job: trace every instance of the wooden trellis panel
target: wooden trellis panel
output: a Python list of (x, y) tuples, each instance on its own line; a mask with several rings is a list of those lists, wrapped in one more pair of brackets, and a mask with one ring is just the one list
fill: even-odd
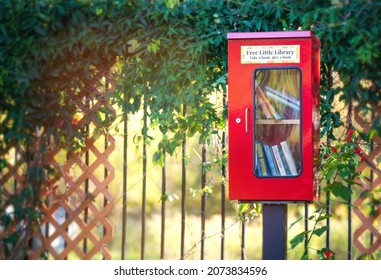
[(3, 171), (3, 173), (0, 179), (0, 183), (3, 188), (2, 190), (5, 197), (9, 197), (10, 195), (18, 193), (21, 185), (25, 184), (25, 179), (23, 170), (25, 167), (25, 162), (19, 155), (19, 147), (13, 147), (8, 151), (7, 155), (0, 155), (0, 156), (4, 158), (11, 157), (12, 159), (7, 161), (6, 167)]
[[(111, 135), (103, 133), (97, 134), (92, 132), (86, 140), (84, 148), (78, 153), (66, 152), (62, 147), (57, 147), (47, 154), (46, 162), (56, 169), (58, 175), (46, 182), (45, 195), (49, 201), (42, 210), (43, 217), (41, 230), (35, 232), (30, 258), (35, 259), (46, 257), (57, 259), (77, 258), (82, 259), (92, 259), (96, 258), (111, 259), (112, 257), (107, 247), (107, 243), (111, 241), (114, 229), (108, 217), (114, 206), (114, 198), (107, 188), (115, 176), (114, 166), (109, 162), (109, 157), (115, 148), (115, 139)], [(78, 128), (88, 126), (87, 130), (94, 128), (99, 125), (95, 117), (97, 111), (105, 107), (114, 114), (116, 113), (108, 101), (107, 94), (114, 90), (115, 81), (99, 72), (98, 83), (87, 88), (83, 98), (75, 101), (79, 111), (83, 114), (83, 118), (77, 123)], [(106, 81), (107, 89), (102, 92), (94, 89), (100, 88), (101, 80)]]
[[(95, 139), (91, 138), (86, 141), (86, 147), (81, 154), (77, 154), (62, 165), (54, 159), (54, 152), (48, 156), (49, 163), (57, 169), (57, 171), (64, 180), (66, 187), (65, 193), (55, 194), (51, 195), (53, 200), (51, 206), (41, 210), (44, 214), (43, 227), (45, 227), (45, 235), (43, 239), (38, 242), (39, 246), (33, 248), (33, 252), (30, 258), (39, 258), (45, 250), (55, 259), (65, 259), (72, 250), (81, 259), (91, 259), (98, 253), (102, 254), (104, 258), (111, 259), (111, 255), (105, 246), (111, 239), (113, 235), (113, 227), (107, 217), (113, 206), (114, 199), (107, 187), (114, 177), (114, 168), (107, 159), (115, 147), (114, 139), (110, 136), (107, 136), (109, 144), (104, 152), (99, 151), (95, 144)], [(89, 151), (93, 152), (97, 159), (88, 165), (85, 164), (83, 154)], [(107, 175), (104, 179), (100, 179), (93, 173), (102, 166), (107, 169)], [(64, 249), (59, 253), (53, 244), (57, 238), (61, 238), (64, 242)], [(86, 193), (83, 186), (87, 180), (93, 185), (90, 192)], [(78, 177), (73, 177), (71, 170), (79, 167), (82, 172)], [(85, 239), (92, 244), (91, 249), (85, 252), (83, 245)], [(49, 182), (50, 186), (48, 190), (55, 187), (59, 183), (56, 179)], [(99, 197), (103, 203), (103, 198), (107, 198), (107, 204), (104, 206), (99, 204)], [(64, 217), (62, 222), (57, 221), (59, 213), (63, 213)], [(40, 239), (41, 235), (36, 233), (36, 240)], [(73, 228), (74, 234), (69, 232), (69, 227)], [(85, 211), (88, 211), (87, 218), (83, 217)]]
[[(370, 152), (365, 152), (365, 159), (358, 168), (358, 171), (364, 173), (369, 180), (361, 180), (360, 182), (362, 190), (368, 194), (355, 198), (353, 211), (354, 213), (360, 221), (360, 225), (354, 232), (354, 244), (361, 254), (372, 254), (381, 248), (381, 205), (375, 205), (375, 210), (371, 216), (369, 213), (370, 195), (380, 196), (380, 192), (374, 192), (375, 189), (381, 187), (381, 171), (378, 164), (381, 159), (381, 138), (377, 136), (374, 136), (372, 144), (367, 143), (363, 150), (367, 150)], [(375, 116), (369, 117), (362, 116), (358, 111), (354, 111), (354, 119), (356, 123), (364, 132), (368, 133), (371, 127), (372, 121), (376, 115), (377, 116), (381, 116), (381, 109), (379, 108), (376, 112)]]
[[(1, 195), (5, 198), (10, 198), (10, 196), (19, 194), (25, 185), (26, 181), (25, 174), (26, 165), (25, 167), (25, 160), (19, 155), (23, 152), (19, 146), (16, 146), (11, 148), (3, 154), (0, 154), (0, 158), (10, 158), (7, 162), (6, 167), (2, 170), (2, 174), (0, 174), (0, 187)], [(5, 237), (12, 233), (17, 229), (15, 224), (11, 226), (6, 230), (0, 230), (0, 238)], [(0, 244), (0, 258), (3, 257), (3, 249)]]

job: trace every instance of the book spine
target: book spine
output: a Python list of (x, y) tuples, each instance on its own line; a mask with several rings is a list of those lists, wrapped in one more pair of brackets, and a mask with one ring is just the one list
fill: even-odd
[(262, 143), (257, 141), (256, 143), (256, 147), (258, 159), (258, 164), (262, 174), (262, 176), (269, 176), (270, 174), (269, 170), (264, 153), (262, 145)]
[(280, 143), (285, 157), (288, 164), (290, 168), (292, 175), (297, 175), (298, 173), (296, 167), (295, 161), (293, 157), (287, 141), (284, 141)]
[(272, 176), (277, 176), (279, 175), (273, 154), (269, 145), (265, 144), (263, 144), (263, 147), (268, 164), (270, 172)]
[(280, 157), (282, 161), (287, 177), (288, 176), (292, 175), (291, 171), (284, 154), (281, 146), (279, 149), (279, 151)]
[(256, 175), (262, 177), (263, 175), (261, 167), (258, 160), (258, 156), (256, 156), (256, 165), (255, 172), (256, 170)]
[(280, 175), (284, 176), (287, 175), (282, 160), (280, 156), (279, 150), (277, 145), (273, 145), (272, 148), (275, 160), (277, 164), (279, 171)]
[[(298, 152), (297, 154), (295, 146), (292, 145), (290, 146), (289, 147), (292, 155), (294, 155), (293, 159), (294, 158), (298, 158)], [(296, 161), (295, 160), (296, 170), (301, 170), (301, 164), (300, 160)]]
[[(262, 175), (262, 170), (261, 170), (258, 158), (258, 152), (255, 152), (255, 174), (258, 176), (262, 176), (263, 174)], [(257, 143), (256, 144), (257, 146)]]
[(300, 101), (296, 98), (287, 93), (281, 92), (272, 88), (268, 86), (265, 86), (266, 91), (269, 92), (273, 93), (273, 94), (278, 96), (279, 97), (284, 99), (300, 107)]
[(263, 113), (266, 118), (266, 119), (270, 119), (271, 117), (271, 115), (263, 100), (263, 99), (258, 96), (257, 99), (258, 104), (260, 108), (261, 108)]
[(260, 98), (263, 100), (266, 105), (268, 109), (274, 117), (274, 119), (278, 120), (281, 119), (280, 115), (277, 113), (265, 95), (260, 87), (258, 86), (256, 89), (257, 92)]

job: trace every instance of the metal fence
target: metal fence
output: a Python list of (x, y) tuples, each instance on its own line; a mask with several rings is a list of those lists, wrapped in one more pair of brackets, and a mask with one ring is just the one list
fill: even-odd
[[(227, 131), (219, 131), (216, 137), (218, 144), (217, 148), (205, 143), (198, 144), (184, 135), (182, 145), (176, 158), (170, 157), (163, 151), (165, 155), (163, 166), (151, 166), (148, 139), (143, 134), (140, 142), (134, 142), (134, 126), (149, 127), (149, 118), (144, 104), (140, 117), (123, 115), (122, 131), (114, 134), (101, 132), (86, 139), (86, 145), (80, 153), (72, 154), (59, 147), (52, 149), (47, 155), (46, 162), (55, 168), (58, 176), (47, 179), (45, 195), (48, 201), (42, 210), (44, 214), (41, 229), (35, 232), (29, 258), (68, 259), (78, 258), (83, 259), (143, 259), (152, 258), (152, 254), (147, 255), (147, 251), (151, 251), (153, 242), (159, 252), (157, 258), (166, 259), (176, 256), (180, 259), (198, 258), (202, 260), (208, 258), (208, 250), (219, 251), (210, 258), (226, 259), (237, 258), (261, 258), (261, 249), (254, 253), (249, 251), (249, 246), (256, 242), (257, 248), (261, 248), (261, 216), (250, 219), (250, 212), (244, 212), (241, 216), (236, 213), (237, 204), (227, 201), (228, 180), (227, 167), (223, 160), (213, 167), (213, 194), (207, 191), (212, 171), (207, 169), (215, 154), (226, 155)], [(364, 209), (369, 206), (369, 197), (360, 196), (358, 190), (351, 199), (349, 207), (331, 201), (327, 205), (327, 213), (335, 213), (334, 217), (325, 221), (328, 228), (325, 236), (316, 237), (318, 243), (310, 245), (305, 239), (304, 248), (288, 252), (289, 258), (298, 258), (307, 250), (314, 250), (313, 246), (331, 248), (337, 251), (337, 258), (346, 259), (354, 259), (372, 255), (378, 258), (381, 241), (379, 222), (381, 211), (381, 205), (376, 205), (372, 216)], [(364, 143), (363, 148), (367, 151), (365, 161), (359, 166), (359, 171), (369, 174), (369, 181), (359, 183), (362, 191), (372, 191), (377, 189), (381, 183), (379, 164), (381, 151), (380, 140), (376, 136), (370, 144)], [(116, 114), (116, 109), (111, 106), (106, 95), (114, 88), (107, 85), (104, 93), (87, 93), (85, 100), (76, 100), (78, 109), (84, 115), (77, 125), (89, 131), (95, 128), (94, 112), (105, 106)], [(6, 194), (19, 193), (23, 183), (22, 172), (24, 165), (19, 148), (15, 147), (2, 157), (12, 157), (0, 180)], [(300, 218), (301, 231), (311, 230), (308, 218), (315, 208), (314, 204), (305, 203), (301, 205), (289, 205), (289, 225)], [(159, 210), (160, 222), (153, 235), (160, 240), (156, 242), (147, 234), (149, 219), (153, 214), (152, 207)], [(189, 242), (188, 221), (190, 211), (199, 221), (198, 228), (199, 236), (192, 237), (195, 241)], [(371, 128), (365, 121), (365, 117), (353, 111), (353, 124), (362, 128), (366, 133)], [(219, 222), (213, 222), (211, 235), (208, 207), (213, 203), (213, 216), (219, 215)], [(161, 189), (156, 200), (161, 202), (159, 208), (150, 202), (152, 189)], [(134, 240), (139, 240), (133, 247), (129, 246), (129, 230), (135, 227)], [(178, 237), (180, 242), (177, 246), (168, 246), (168, 235)], [(153, 186), (147, 180), (154, 169), (161, 171), (154, 175), (157, 183)], [(190, 172), (190, 151), (199, 158)], [(173, 221), (169, 211), (179, 213), (181, 219)], [(218, 239), (218, 245), (208, 246), (207, 242), (212, 239)], [(174, 171), (169, 168), (169, 161), (175, 162), (178, 169)], [(338, 239), (347, 238), (346, 246), (338, 245)], [(227, 247), (233, 240), (235, 245), (229, 245), (229, 249), (239, 254), (227, 254)], [(233, 226), (240, 230), (232, 235), (227, 234)], [(177, 182), (169, 187), (168, 182), (173, 181), (173, 177), (180, 178)], [(176, 230), (168, 229), (168, 224), (178, 224)], [(248, 235), (248, 231), (255, 227), (256, 235)], [(219, 97), (226, 107), (226, 94)], [(179, 200), (175, 203), (169, 203), (169, 196)], [(297, 233), (290, 230), (287, 238), (291, 238)], [(129, 197), (133, 185), (135, 198)], [(140, 194), (140, 203), (136, 202), (136, 193)], [(177, 250), (176, 254), (168, 254), (168, 250)], [(320, 199), (330, 199), (330, 193)], [(130, 160), (131, 154), (139, 155)], [(131, 182), (132, 175), (138, 178)], [(53, 194), (50, 190), (59, 188)], [(191, 188), (196, 197), (192, 197)], [(89, 126), (87, 119), (92, 119)], [(176, 193), (171, 192), (175, 187)]]

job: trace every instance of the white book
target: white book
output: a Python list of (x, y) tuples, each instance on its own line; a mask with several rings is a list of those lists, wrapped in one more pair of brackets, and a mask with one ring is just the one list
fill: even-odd
[(268, 86), (265, 86), (266, 91), (274, 94), (281, 98), (282, 98), (288, 101), (289, 102), (291, 102), (299, 107), (300, 105), (300, 100), (291, 95), (284, 92), (281, 92), (272, 88)]
[(281, 158), (280, 155), (279, 150), (277, 145), (273, 145), (275, 146), (271, 146), (271, 147), (273, 151), (274, 157), (278, 167), (280, 175), (285, 176), (287, 175)]
[(269, 97), (277, 101), (278, 101), (284, 105), (288, 106), (292, 108), (297, 112), (301, 111), (300, 110), (300, 106), (288, 101), (289, 100), (284, 99), (269, 91), (267, 91), (266, 94)]
[(285, 157), (289, 167), (292, 174), (293, 175), (297, 175), (298, 173), (296, 167), (295, 162), (290, 149), (287, 141), (284, 141), (280, 143)]

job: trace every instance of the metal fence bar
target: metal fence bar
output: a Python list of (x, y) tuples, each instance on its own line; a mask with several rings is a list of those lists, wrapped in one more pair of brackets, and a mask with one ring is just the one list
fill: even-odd
[[(220, 259), (224, 261), (225, 256), (224, 252), (225, 248), (225, 227), (226, 207), (226, 185), (225, 181), (226, 175), (226, 168), (225, 164), (222, 164), (221, 169), (222, 167), (222, 174), (221, 193), (221, 240)], [(224, 133), (223, 136), (224, 138)], [(224, 148), (224, 143), (223, 146)]]
[(166, 213), (165, 209), (166, 203), (166, 155), (165, 149), (163, 149), (164, 160), (164, 164), (162, 168), (162, 179), (161, 208), (161, 242), (160, 255), (160, 259), (164, 259), (165, 249), (165, 227)]
[(205, 228), (206, 212), (205, 214), (206, 208), (206, 193), (204, 192), (206, 184), (206, 170), (205, 166), (206, 160), (206, 150), (205, 143), (203, 143), (202, 146), (202, 166), (201, 187), (202, 192), (201, 203), (201, 248), (200, 259), (202, 260), (204, 259), (205, 251)]
[[(308, 232), (309, 226), (308, 227), (309, 215), (309, 206), (308, 202), (305, 202), (304, 205), (304, 222), (305, 232)], [(308, 236), (306, 233), (304, 241), (304, 255), (307, 255), (308, 253)]]
[[(186, 133), (184, 133), (182, 145), (182, 152), (181, 181), (181, 232), (180, 257), (182, 261), (184, 259), (185, 247), (185, 237), (186, 215)], [(186, 115), (186, 107), (187, 106), (183, 105), (183, 116), (185, 119)]]
[[(225, 248), (225, 228), (226, 206), (226, 185), (227, 171), (224, 159), (226, 155), (226, 130), (224, 129), (222, 133), (221, 147), (222, 151), (222, 156), (221, 173), (222, 177), (221, 186), (221, 243), (220, 256), (221, 260), (224, 260), (225, 256), (224, 252)], [(226, 91), (224, 91), (223, 94), (223, 110), (225, 110), (227, 106), (226, 105)]]
[[(14, 178), (13, 187), (13, 194), (17, 194), (17, 190), (18, 186), (17, 187), (17, 182), (16, 178)], [(18, 161), (18, 155), (17, 148), (15, 148), (14, 157), (14, 159), (15, 165)]]
[[(370, 190), (371, 190), (373, 186), (372, 186), (374, 179), (374, 172), (372, 168), (370, 168), (370, 183), (369, 181), (370, 186)], [(374, 233), (373, 235), (372, 231), (369, 231), (370, 236), (369, 243), (370, 246), (368, 247), (371, 247), (374, 241)], [(370, 155), (373, 151), (374, 149), (374, 140), (371, 140), (370, 145)], [(375, 111), (373, 111), (372, 114), (372, 119), (376, 118), (375, 117)]]
[[(348, 213), (348, 219), (347, 238), (347, 242), (348, 248), (347, 255), (347, 259), (350, 260), (352, 259), (352, 208), (351, 210), (352, 204), (352, 193), (349, 197), (348, 201), (348, 205), (347, 209)], [(348, 130), (347, 133), (349, 133), (349, 129), (353, 129), (353, 103), (352, 101), (348, 103), (347, 122), (347, 126)], [(352, 191), (352, 184), (347, 187)]]
[[(106, 77), (105, 88), (105, 92), (107, 95), (107, 91), (108, 89), (110, 84), (108, 78), (108, 74)], [(104, 143), (104, 150), (106, 151), (108, 147), (108, 136), (106, 133)], [(104, 170), (104, 178), (105, 180), (108, 176), (108, 170), (105, 165)], [(103, 206), (106, 207), (108, 203), (106, 196), (104, 196)], [(105, 226), (103, 230), (104, 234), (105, 236), (106, 234), (106, 230)], [(108, 185), (107, 184), (106, 189), (108, 189)]]
[[(108, 136), (107, 134), (103, 137), (105, 137), (104, 142), (104, 150), (106, 151), (108, 147)], [(109, 83), (108, 78), (106, 75), (105, 90), (106, 94), (109, 87)], [(105, 209), (108, 203), (108, 201), (105, 195), (103, 198), (103, 206)], [(105, 181), (108, 176), (108, 170), (105, 165), (104, 170), (104, 179)], [(107, 232), (107, 230), (105, 226), (103, 226), (103, 236), (106, 236)], [(108, 185), (106, 185), (105, 188), (108, 189)], [(103, 260), (105, 260), (105, 257), (103, 257)]]
[(144, 260), (145, 256), (145, 247), (146, 225), (146, 187), (147, 160), (147, 145), (146, 141), (147, 123), (147, 107), (145, 95), (144, 96), (144, 101), (143, 110), (144, 112), (143, 123), (143, 168), (142, 173), (143, 171), (142, 192), (142, 211), (141, 232), (141, 259)]
[[(108, 170), (105, 166), (104, 168), (104, 179), (105, 181), (108, 176)], [(103, 205), (104, 209), (108, 204), (108, 201), (105, 195), (103, 201)], [(108, 147), (108, 143), (107, 134), (105, 137), (105, 144), (104, 142), (105, 151)], [(103, 226), (103, 236), (106, 236), (107, 232), (107, 230), (105, 226)], [(107, 184), (106, 189), (108, 189), (108, 185)], [(102, 258), (105, 259), (105, 257)]]
[[(68, 211), (65, 211), (65, 219), (66, 221), (69, 217)], [(68, 243), (65, 238), (64, 247), (65, 249), (66, 247), (67, 249)], [(68, 225), (65, 229), (65, 230), (68, 234), (69, 230), (69, 226)], [(66, 255), (64, 259), (67, 260), (68, 260), (68, 256)]]
[(369, 247), (371, 247), (374, 241), (374, 235), (371, 231), (369, 234), (370, 235), (369, 242)]
[(124, 130), (123, 141), (123, 186), (122, 203), (123, 201), (122, 210), (122, 236), (121, 255), (121, 259), (124, 260), (126, 259), (126, 233), (127, 227), (126, 229), (127, 223), (127, 154), (128, 142), (127, 144), (128, 138), (128, 120), (127, 113), (124, 113), (123, 119), (124, 125), (123, 132)]
[(246, 260), (246, 252), (245, 243), (246, 225), (246, 214), (244, 213), (242, 217), (241, 228), (241, 260)]
[[(83, 251), (86, 255), (87, 254), (88, 248), (87, 238), (84, 238), (83, 241)], [(90, 162), (89, 159), (89, 150), (86, 150), (85, 157), (85, 163), (86, 167), (89, 167)], [(88, 208), (87, 206), (84, 210), (84, 223), (87, 224), (88, 222)], [(90, 179), (86, 178), (85, 183), (85, 191), (84, 189), (86, 196), (89, 192), (89, 180)], [(87, 134), (89, 134), (89, 124), (87, 124), (85, 129), (86, 129)]]
[[(352, 259), (352, 222), (352, 194), (349, 198), (348, 205), (348, 252), (347, 259), (350, 260)], [(352, 191), (352, 186), (350, 186), (349, 187)]]
[[(330, 217), (329, 217), (331, 205), (330, 200), (330, 193), (331, 192), (327, 191), (326, 196), (327, 203), (326, 208), (326, 212), (328, 219), (327, 217), (326, 224), (327, 228), (328, 228), (326, 232), (326, 248), (330, 248)], [(328, 77), (328, 86), (331, 90), (333, 87), (333, 80), (332, 67), (330, 67), (329, 66), (327, 75)], [(330, 140), (327, 133), (327, 145), (329, 148), (330, 144)], [(331, 182), (327, 182), (328, 184)]]
[[(329, 216), (328, 217), (326, 221), (327, 230), (326, 233), (326, 248), (330, 248), (330, 236), (331, 230), (330, 226), (331, 224), (331, 220)], [(330, 208), (331, 208), (330, 197), (330, 193), (328, 190), (326, 194), (327, 200), (326, 211), (327, 215), (329, 215), (331, 211)]]

